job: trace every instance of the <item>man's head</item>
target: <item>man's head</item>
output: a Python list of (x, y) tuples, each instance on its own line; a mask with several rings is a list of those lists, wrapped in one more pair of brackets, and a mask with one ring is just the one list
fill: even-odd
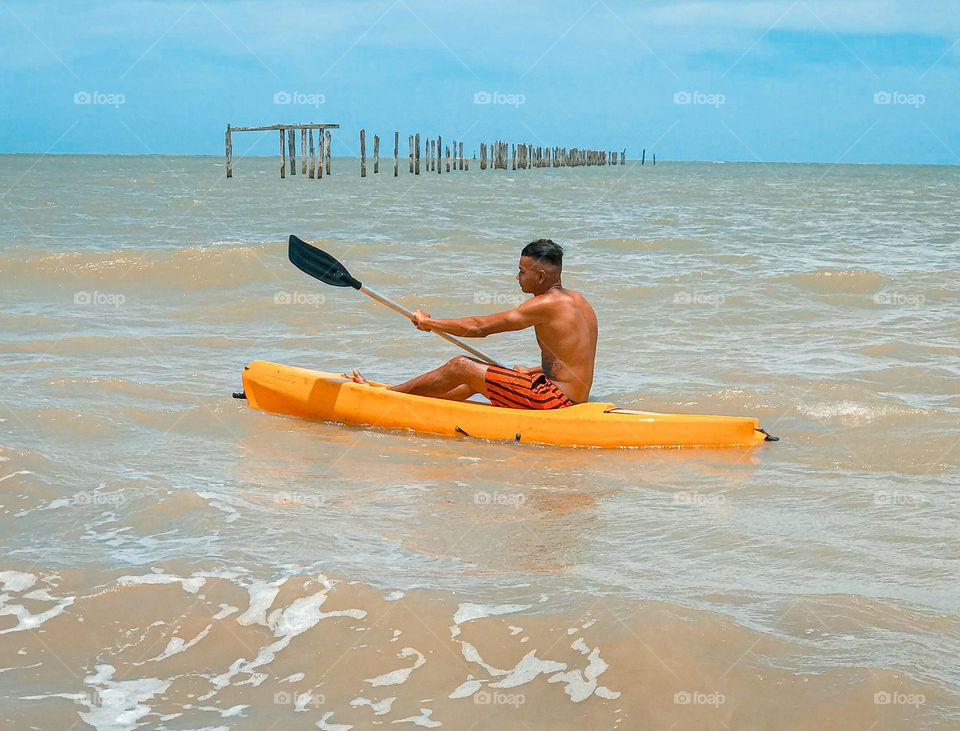
[(549, 239), (539, 239), (528, 244), (522, 249), (519, 265), (519, 271), (516, 278), (523, 292), (534, 294), (541, 294), (560, 282), (563, 252), (562, 247)]

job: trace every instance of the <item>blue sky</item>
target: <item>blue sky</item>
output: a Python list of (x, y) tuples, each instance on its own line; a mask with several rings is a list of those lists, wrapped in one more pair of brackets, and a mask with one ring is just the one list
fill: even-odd
[[(355, 153), (360, 126), (385, 138), (417, 132), (465, 140), (467, 152), (486, 140), (627, 150), (632, 159), (645, 147), (661, 159), (876, 163), (960, 164), (960, 0), (695, 0), (507, 2), (430, 2), (407, 0), (308, 3), (211, 0), (60, 2), (0, 0), (0, 152), (222, 154), (224, 126), (285, 122), (337, 122), (343, 127), (335, 139), (335, 154)], [(242, 135), (234, 142), (234, 154), (274, 154), (274, 135)]]

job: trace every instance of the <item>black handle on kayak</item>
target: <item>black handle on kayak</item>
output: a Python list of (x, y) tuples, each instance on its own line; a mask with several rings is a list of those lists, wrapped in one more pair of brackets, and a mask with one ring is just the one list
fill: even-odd
[[(413, 321), (413, 313), (386, 297), (365, 286), (350, 274), (343, 264), (326, 252), (315, 247), (300, 239), (294, 235), (290, 235), (288, 256), (291, 262), (302, 271), (315, 278), (332, 286), (354, 288)], [(489, 364), (506, 367), (494, 359), (456, 337), (439, 331), (431, 331)]]

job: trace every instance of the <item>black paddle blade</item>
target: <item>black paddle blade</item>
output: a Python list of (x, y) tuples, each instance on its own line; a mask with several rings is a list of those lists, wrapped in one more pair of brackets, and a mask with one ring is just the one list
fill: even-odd
[(289, 260), (298, 268), (309, 275), (327, 284), (338, 287), (352, 287), (359, 290), (363, 284), (350, 275), (346, 268), (337, 260), (327, 253), (305, 242), (294, 235), (289, 236)]

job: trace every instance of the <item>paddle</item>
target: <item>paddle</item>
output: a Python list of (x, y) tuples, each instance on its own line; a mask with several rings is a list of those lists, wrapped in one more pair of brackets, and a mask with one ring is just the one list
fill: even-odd
[[(361, 282), (354, 278), (342, 264), (328, 253), (305, 242), (294, 235), (289, 236), (289, 259), (299, 269), (309, 275), (327, 284), (337, 287), (352, 287), (410, 319), (414, 318), (413, 313), (395, 302), (364, 286)], [(489, 364), (501, 366), (499, 362), (455, 337), (443, 332), (431, 331)]]

